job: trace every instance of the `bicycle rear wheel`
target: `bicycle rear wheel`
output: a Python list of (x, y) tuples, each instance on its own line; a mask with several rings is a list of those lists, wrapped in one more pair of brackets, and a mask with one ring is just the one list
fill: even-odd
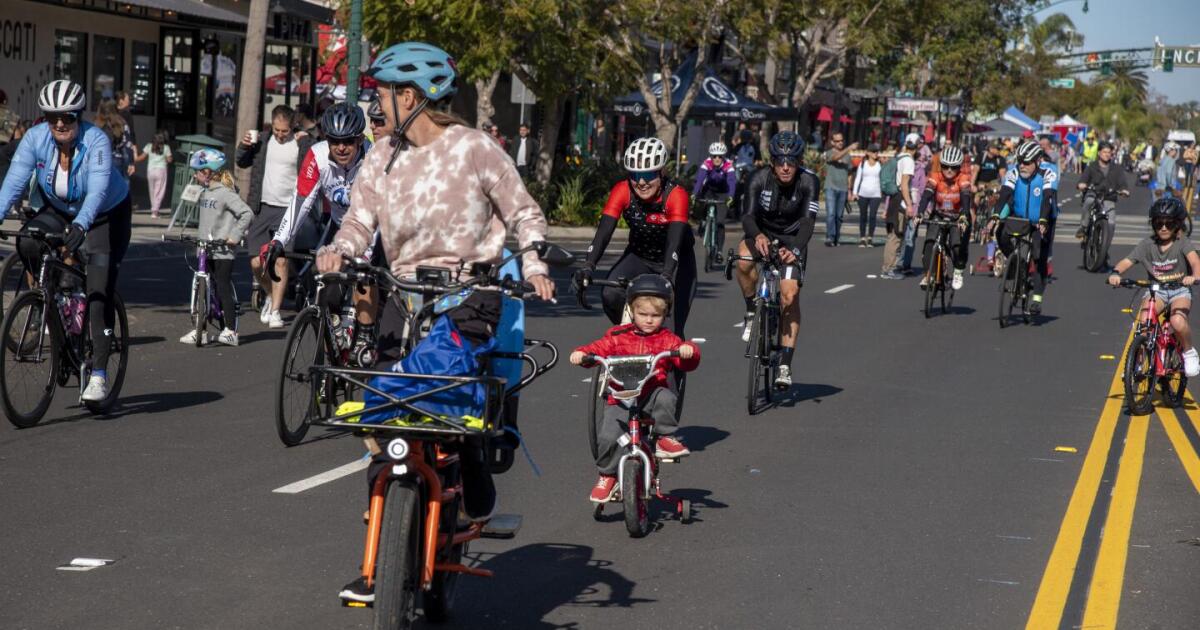
[[(108, 341), (110, 345), (108, 357), (103, 366), (92, 364), (91, 370), (102, 369), (106, 371), (109, 388), (108, 395), (102, 401), (84, 401), (86, 408), (93, 414), (107, 413), (115, 404), (119, 397), (127, 369), (129, 354), (128, 323), (126, 310), (122, 298), (115, 292), (112, 296), (113, 302), (114, 318), (112, 334)], [(91, 336), (89, 324), (84, 322), (84, 332), (89, 359), (94, 356), (94, 341)]]
[(376, 565), (374, 630), (407, 630), (412, 626), (417, 594), (420, 588), (421, 544), (420, 540), (423, 532), (418, 489), (409, 481), (394, 481), (389, 484), (384, 506), (382, 529)]
[(41, 292), (28, 292), (19, 296), (5, 315), (2, 326), (2, 340), (0, 344), (0, 397), (6, 417), (16, 428), (25, 428), (35, 425), (44, 415), (52, 399), (59, 368), (59, 354), (62, 350), (59, 338), (42, 325), (42, 310), (46, 306)]
[(302, 311), (296, 316), (288, 335), (276, 394), (275, 417), (277, 432), (281, 441), (287, 446), (295, 446), (304, 439), (313, 417), (323, 411), (331, 411), (336, 387), (332, 379), (326, 376), (314, 376), (309, 367), (329, 366), (331, 362), (322, 339), (319, 312), (315, 306)]
[(1172, 346), (1167, 358), (1168, 373), (1158, 379), (1163, 401), (1166, 406), (1173, 408), (1182, 407), (1187, 385), (1187, 377), (1184, 371), (1182, 358), (1178, 346)]
[(1130, 413), (1139, 415), (1150, 413), (1155, 379), (1154, 374), (1153, 353), (1148, 336), (1139, 333), (1132, 340), (1127, 353), (1123, 378), (1126, 406)]

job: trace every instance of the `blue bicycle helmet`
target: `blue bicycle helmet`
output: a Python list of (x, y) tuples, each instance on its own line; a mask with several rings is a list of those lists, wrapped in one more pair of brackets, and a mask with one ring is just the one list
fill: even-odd
[(384, 84), (401, 85), (414, 85), (431, 101), (438, 101), (453, 96), (457, 90), (455, 83), (457, 72), (456, 64), (453, 58), (443, 50), (435, 46), (420, 42), (406, 42), (389, 47), (378, 55), (367, 71), (367, 75)]
[(189, 160), (189, 167), (193, 170), (198, 170), (209, 169), (214, 171), (218, 171), (225, 167), (226, 157), (221, 151), (209, 148), (205, 148), (197, 151), (192, 154)]
[(797, 134), (791, 131), (783, 131), (777, 133), (770, 139), (769, 146), (769, 151), (772, 158), (786, 157), (798, 159), (802, 157), (804, 152), (805, 146), (804, 140)]

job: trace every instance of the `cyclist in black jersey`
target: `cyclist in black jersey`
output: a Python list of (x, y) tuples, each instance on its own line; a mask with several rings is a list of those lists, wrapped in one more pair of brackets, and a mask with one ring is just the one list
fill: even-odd
[[(623, 162), (630, 178), (616, 183), (610, 193), (593, 240), (587, 251), (587, 261), (584, 267), (576, 272), (575, 282), (578, 291), (587, 285), (613, 234), (619, 220), (623, 218), (629, 226), (628, 244), (621, 257), (608, 273), (608, 278), (632, 279), (644, 274), (660, 274), (674, 286), (674, 305), (666, 327), (685, 339), (684, 328), (695, 292), (696, 270), (693, 235), (688, 220), (688, 195), (686, 190), (668, 179), (662, 171), (667, 159), (667, 149), (659, 139), (651, 137), (635, 140), (626, 151)], [(614, 325), (621, 323), (626, 301), (624, 291), (606, 287), (601, 295), (605, 312)]]
[[(783, 357), (775, 382), (777, 388), (791, 387), (790, 369), (800, 322), (799, 292), (804, 278), (808, 243), (812, 236), (819, 206), (818, 197), (821, 186), (818, 175), (800, 165), (805, 146), (804, 142), (796, 133), (785, 131), (774, 135), (770, 142), (771, 166), (762, 168), (751, 177), (743, 203), (743, 225), (745, 240), (739, 244), (739, 256), (768, 256), (771, 241), (780, 241), (779, 255), (786, 267), (780, 284), (781, 330)], [(757, 266), (747, 261), (738, 261), (737, 276), (744, 297), (747, 311), (744, 321), (743, 340), (748, 341), (752, 323), (754, 294), (757, 284)]]

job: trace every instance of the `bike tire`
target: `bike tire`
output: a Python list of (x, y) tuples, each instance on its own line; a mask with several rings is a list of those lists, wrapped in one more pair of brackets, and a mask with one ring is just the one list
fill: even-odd
[(606, 402), (604, 394), (603, 368), (597, 366), (593, 373), (589, 390), (590, 394), (588, 401), (588, 437), (590, 449), (593, 460), (598, 459), (598, 427), (603, 415)]
[(782, 360), (781, 351), (782, 347), (779, 332), (780, 326), (777, 308), (771, 307), (766, 307), (764, 328), (762, 332), (763, 340), (763, 355), (767, 359), (762, 363), (763, 379), (764, 383), (763, 392), (764, 399), (768, 405), (775, 402), (773, 377), (776, 368)]
[(1147, 414), (1151, 411), (1155, 380), (1153, 360), (1153, 351), (1149, 346), (1149, 337), (1144, 334), (1138, 334), (1133, 338), (1127, 352), (1123, 375), (1123, 379), (1126, 407), (1131, 415), (1142, 415)]
[(763, 344), (762, 333), (764, 329), (763, 322), (765, 308), (761, 300), (757, 300), (755, 307), (754, 319), (750, 322), (752, 329), (748, 352), (747, 412), (752, 416), (758, 411), (758, 396), (763, 375), (761, 364), (763, 360)]
[(373, 630), (408, 630), (413, 625), (416, 599), (420, 588), (420, 575), (422, 522), (418, 490), (412, 482), (398, 480), (389, 482), (384, 506), (382, 530), (377, 554)]
[(321, 337), (319, 310), (315, 307), (310, 307), (300, 312), (293, 322), (288, 334), (279, 379), (276, 390), (275, 419), (277, 433), (282, 443), (289, 447), (298, 445), (305, 438), (313, 416), (321, 412), (321, 397), (327, 400), (327, 410), (335, 388), (333, 383), (312, 381), (308, 366), (328, 365), (331, 361)]
[(1164, 404), (1171, 408), (1177, 408), (1183, 405), (1188, 380), (1184, 370), (1182, 357), (1177, 346), (1172, 346), (1167, 362), (1169, 374), (1159, 377), (1158, 382)]
[(949, 304), (952, 299), (953, 290), (951, 285), (952, 281), (952, 266), (945, 253), (943, 252), (942, 256), (939, 292), (941, 314), (946, 315), (949, 311)]
[[(4, 317), (0, 332), (2, 339), (0, 346), (0, 402), (9, 421), (17, 428), (28, 428), (38, 423), (44, 415), (52, 400), (60, 366), (61, 341), (59, 336), (48, 331), (39, 333), (35, 330), (40, 327), (41, 309), (46, 307), (42, 292), (27, 292), (17, 297)], [(13, 374), (10, 365), (25, 365), (31, 363), (22, 358), (40, 352), (43, 356), (38, 363), (48, 366), (48, 372), (44, 378), (35, 375), (28, 387), (22, 387)], [(18, 395), (18, 389), (28, 392), (30, 401)], [(35, 335), (29, 342), (25, 336), (31, 332)], [(29, 325), (34, 321), (38, 322), (32, 332)], [(50, 325), (55, 325), (53, 317)]]
[(6, 313), (19, 294), (31, 288), (24, 263), (20, 256), (15, 252), (7, 256), (0, 268), (0, 318)]
[(197, 276), (194, 283), (192, 301), (192, 322), (195, 333), (195, 346), (201, 348), (206, 331), (209, 312), (208, 305), (208, 281), (206, 277)]
[(629, 535), (635, 538), (644, 537), (649, 531), (649, 513), (648, 499), (643, 496), (641, 479), (643, 475), (643, 463), (641, 459), (636, 457), (629, 457), (622, 465), (622, 483), (621, 492), (624, 510), (624, 519)]
[(1009, 325), (1012, 309), (1015, 302), (1016, 272), (1015, 251), (1014, 254), (1006, 258), (1005, 266), (1005, 270), (999, 286), (1000, 290), (1000, 295), (998, 319), (1000, 328), (1005, 328)]
[[(452, 571), (435, 571), (429, 590), (423, 592), (421, 606), (426, 620), (435, 623), (444, 622), (450, 617), (461, 573)], [(444, 533), (451, 536), (455, 529), (449, 526), (456, 524), (459, 513), (459, 499), (441, 504), (441, 520)], [(469, 548), (469, 541), (456, 545), (451, 545), (436, 556), (438, 563), (459, 564)], [(457, 473), (458, 465), (452, 465), (444, 469), (444, 480), (449, 485), (454, 485), (459, 476)]]
[(1107, 228), (1107, 221), (1104, 219), (1098, 219), (1094, 224), (1093, 228), (1087, 235), (1087, 240), (1084, 250), (1084, 264), (1085, 270), (1094, 273), (1100, 271), (1103, 265), (1106, 256), (1105, 243)]
[[(102, 401), (84, 401), (85, 407), (93, 414), (105, 414), (114, 407), (119, 397), (125, 377), (129, 358), (129, 343), (127, 314), (123, 300), (119, 294), (113, 293), (114, 329), (110, 341), (109, 361), (103, 368), (108, 375), (109, 387), (108, 395)], [(94, 355), (92, 348), (93, 341), (90, 331), (90, 325), (85, 320), (83, 333), (85, 336), (89, 359)], [(116, 358), (115, 370), (112, 362)], [(92, 369), (98, 369), (93, 363)]]
[(1016, 284), (1017, 292), (1015, 295), (1020, 306), (1021, 317), (1023, 322), (1027, 325), (1032, 322), (1032, 316), (1029, 310), (1030, 295), (1031, 291), (1029, 276), (1029, 267), (1032, 259), (1028, 256), (1023, 256), (1017, 270), (1018, 274), (1018, 279)]

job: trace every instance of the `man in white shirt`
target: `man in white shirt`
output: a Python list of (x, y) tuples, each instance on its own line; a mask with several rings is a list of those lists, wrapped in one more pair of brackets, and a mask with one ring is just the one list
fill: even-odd
[(919, 136), (913, 132), (906, 137), (904, 148), (892, 159), (897, 160), (896, 169), (896, 184), (899, 192), (890, 196), (886, 214), (886, 228), (887, 236), (883, 256), (883, 263), (880, 277), (887, 279), (899, 279), (904, 276), (897, 271), (906, 228), (912, 212), (915, 208), (912, 197), (911, 184), (916, 167), (913, 155), (920, 142)]
[(538, 141), (530, 135), (529, 125), (522, 123), (519, 128), (519, 136), (510, 146), (510, 156), (516, 164), (518, 172), (523, 179), (527, 179), (533, 172), (540, 147)]

